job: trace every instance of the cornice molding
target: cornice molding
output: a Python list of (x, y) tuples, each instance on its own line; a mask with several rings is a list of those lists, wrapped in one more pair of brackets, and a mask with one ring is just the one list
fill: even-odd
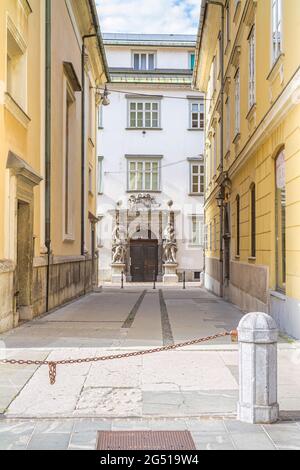
[(6, 92), (4, 98), (4, 106), (21, 124), (27, 129), (29, 124), (31, 121), (31, 119), (12, 97), (9, 93)]

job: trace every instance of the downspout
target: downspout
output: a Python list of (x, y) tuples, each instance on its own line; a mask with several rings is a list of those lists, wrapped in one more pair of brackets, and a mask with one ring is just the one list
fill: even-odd
[[(222, 11), (221, 16), (221, 59), (220, 63), (221, 71), (221, 112), (220, 135), (220, 190), (223, 197), (224, 197), (223, 175), (224, 169), (224, 43), (225, 21), (225, 6), (223, 3), (209, 0), (207, 3), (213, 5), (220, 6)], [(224, 226), (224, 206), (222, 202), (220, 209), (220, 255), (219, 259), (220, 271), (220, 296), (223, 297), (224, 295), (224, 250), (223, 246)]]
[(46, 68), (45, 79), (45, 156), (45, 243), (47, 250), (47, 262), (46, 285), (46, 313), (49, 309), (50, 275), (51, 245), (51, 0), (46, 0), (45, 11), (45, 19), (46, 25), (45, 32), (46, 36), (45, 41), (46, 48), (45, 53)]

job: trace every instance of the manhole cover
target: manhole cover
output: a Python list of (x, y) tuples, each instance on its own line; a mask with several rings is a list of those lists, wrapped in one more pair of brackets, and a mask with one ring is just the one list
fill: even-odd
[(97, 450), (196, 450), (196, 448), (190, 432), (186, 431), (132, 431), (112, 432), (102, 431), (98, 433)]

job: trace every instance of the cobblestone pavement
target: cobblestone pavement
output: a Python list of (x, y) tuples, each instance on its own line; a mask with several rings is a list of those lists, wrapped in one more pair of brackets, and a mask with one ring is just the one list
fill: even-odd
[[(271, 427), (244, 426), (234, 421), (238, 396), (238, 359), (237, 344), (230, 344), (230, 338), (223, 338), (216, 341), (178, 351), (101, 363), (58, 367), (57, 383), (52, 388), (49, 384), (47, 367), (0, 365), (0, 448), (94, 448), (96, 436), (95, 428), (145, 429), (190, 429), (199, 448), (242, 448), (247, 445), (270, 448), (290, 446), (300, 447), (299, 424), (296, 419), (300, 417), (300, 345), (284, 337), (279, 344), (279, 404), (284, 413), (293, 412), (294, 421), (281, 423)], [(53, 360), (111, 354), (154, 347), (210, 335), (236, 328), (243, 314), (240, 310), (201, 289), (190, 286), (184, 291), (174, 287), (154, 290), (147, 285), (126, 287), (124, 291), (108, 285), (101, 292), (90, 295), (0, 336), (0, 355), (6, 357)]]

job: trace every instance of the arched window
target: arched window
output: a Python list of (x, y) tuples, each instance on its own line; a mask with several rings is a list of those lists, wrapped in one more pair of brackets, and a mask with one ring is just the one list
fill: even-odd
[(286, 282), (286, 194), (285, 161), (284, 149), (278, 155), (275, 161), (276, 169), (276, 195), (275, 199), (276, 207), (276, 215), (275, 219), (276, 229), (276, 278), (277, 290), (285, 292)]
[(240, 197), (241, 196), (237, 195), (236, 200), (236, 256), (240, 256)]
[(250, 187), (250, 198), (251, 218), (251, 257), (254, 258), (256, 257), (256, 188), (254, 182)]

